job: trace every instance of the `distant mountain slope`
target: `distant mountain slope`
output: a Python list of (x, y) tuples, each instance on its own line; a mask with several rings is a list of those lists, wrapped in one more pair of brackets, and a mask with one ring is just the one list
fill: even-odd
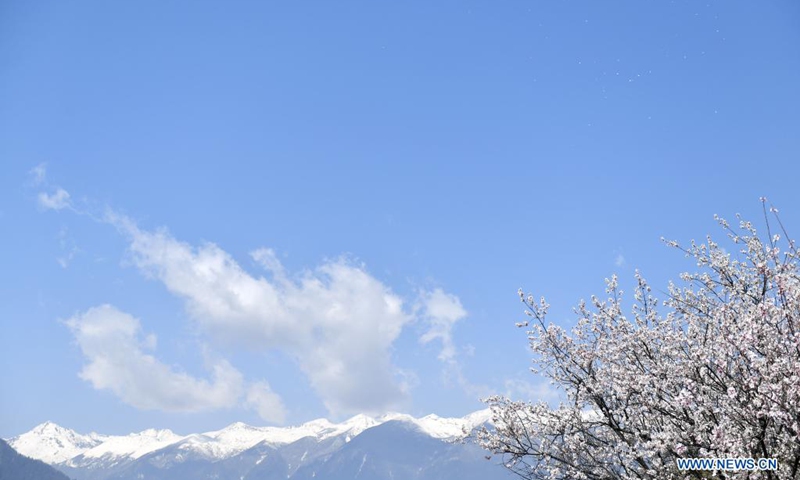
[(445, 442), (422, 431), (418, 425), (404, 421), (390, 421), (367, 430), (327, 458), (321, 459), (302, 468), (291, 479), (296, 480), (324, 479), (329, 480), (389, 480), (393, 479), (414, 480), (490, 480), (511, 479), (511, 474), (499, 466), (487, 461), (484, 457), (485, 452), (476, 446)]
[(32, 459), (24, 456), (18, 453), (3, 440), (0, 438), (0, 480), (70, 480), (67, 476), (41, 461)]

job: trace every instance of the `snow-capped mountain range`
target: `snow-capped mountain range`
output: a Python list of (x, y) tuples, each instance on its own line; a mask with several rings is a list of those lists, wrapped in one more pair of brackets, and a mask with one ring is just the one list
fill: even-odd
[[(380, 427), (371, 437), (403, 438), (397, 449), (410, 448), (413, 442), (445, 449), (455, 448), (444, 442), (464, 438), (476, 428), (489, 422), (491, 418), (490, 410), (482, 410), (460, 418), (446, 418), (430, 415), (420, 418), (394, 413), (376, 417), (357, 415), (341, 423), (318, 419), (293, 427), (256, 427), (237, 422), (220, 430), (186, 435), (180, 435), (168, 430), (151, 429), (123, 436), (113, 436), (94, 433), (82, 434), (49, 422), (39, 425), (28, 432), (6, 440), (17, 452), (52, 465), (73, 477), (81, 479), (142, 478), (191, 478), (201, 478), (204, 466), (214, 465), (216, 478), (245, 479), (252, 471), (267, 468), (260, 463), (272, 463), (276, 473), (259, 473), (257, 478), (291, 478), (296, 473), (300, 479), (305, 475), (314, 476), (315, 471), (300, 470), (331, 468), (347, 464), (350, 453), (344, 447), (363, 432)], [(330, 464), (325, 463), (341, 452), (345, 457)], [(373, 458), (380, 457), (383, 452), (371, 452)], [(368, 460), (365, 452), (362, 464)]]

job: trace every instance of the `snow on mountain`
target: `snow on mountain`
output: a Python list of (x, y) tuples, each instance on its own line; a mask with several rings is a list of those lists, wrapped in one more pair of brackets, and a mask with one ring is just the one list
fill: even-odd
[(491, 410), (486, 409), (474, 412), (464, 417), (458, 418), (445, 418), (432, 414), (418, 419), (409, 415), (393, 413), (387, 414), (381, 417), (379, 423), (384, 423), (387, 421), (397, 420), (412, 423), (419, 427), (425, 433), (434, 438), (448, 440), (456, 439), (464, 437), (477, 427), (492, 420)]
[(357, 415), (342, 423), (336, 424), (324, 419), (318, 419), (293, 427), (256, 427), (237, 422), (221, 430), (192, 435), (182, 439), (180, 449), (194, 452), (208, 458), (229, 458), (263, 442), (273, 446), (280, 446), (289, 444), (306, 437), (312, 437), (321, 440), (346, 434), (350, 437), (354, 437), (366, 429), (377, 425), (383, 422), (364, 415)]
[(144, 455), (180, 441), (183, 437), (168, 430), (161, 430), (149, 429), (144, 431), (124, 436), (109, 436), (101, 443), (73, 457), (66, 462), (67, 465), (75, 467), (91, 463), (99, 459), (107, 459), (114, 463), (127, 459), (137, 459)]
[(461, 418), (443, 418), (433, 414), (421, 418), (414, 421), (423, 431), (434, 438), (443, 439), (452, 439), (464, 437), (477, 427), (491, 420), (492, 415), (490, 409), (485, 409), (471, 414)]
[(240, 422), (237, 422), (221, 430), (197, 434), (193, 434), (186, 437), (179, 442), (178, 449), (196, 453), (203, 457), (210, 458), (228, 458), (252, 447), (265, 440), (269, 427), (253, 427)]
[(46, 422), (37, 426), (27, 433), (8, 439), (8, 443), (18, 452), (28, 457), (43, 461), (50, 464), (61, 463), (82, 453), (87, 450), (103, 443), (109, 437), (93, 433), (82, 435), (51, 422)]
[(391, 413), (375, 418), (364, 415), (357, 415), (341, 423), (333, 423), (325, 419), (318, 419), (293, 427), (256, 427), (237, 422), (219, 430), (185, 436), (178, 435), (168, 430), (149, 430), (124, 436), (107, 436), (95, 434), (82, 435), (49, 422), (36, 427), (31, 431), (9, 440), (9, 444), (21, 454), (53, 464), (63, 464), (70, 467), (80, 467), (92, 464), (114, 465), (124, 461), (137, 459), (147, 454), (172, 446), (178, 450), (212, 459), (225, 459), (239, 454), (263, 442), (273, 446), (287, 445), (306, 437), (311, 437), (319, 441), (344, 435), (348, 441), (368, 429), (390, 421), (400, 421), (412, 423), (429, 436), (439, 439), (458, 439), (492, 418), (489, 410), (483, 410), (460, 418), (445, 418), (431, 415), (418, 419), (406, 414)]
[(348, 438), (355, 437), (365, 430), (371, 428), (384, 422), (386, 420), (377, 419), (361, 414), (353, 417), (340, 424), (331, 424), (327, 431), (319, 432), (315, 435), (323, 439), (346, 434)]

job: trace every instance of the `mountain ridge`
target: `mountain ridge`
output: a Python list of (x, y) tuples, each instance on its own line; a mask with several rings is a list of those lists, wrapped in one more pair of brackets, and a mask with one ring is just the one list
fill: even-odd
[(237, 455), (261, 443), (273, 446), (287, 445), (306, 437), (311, 437), (318, 441), (343, 435), (347, 441), (368, 429), (390, 421), (403, 421), (414, 424), (430, 437), (445, 440), (461, 438), (478, 426), (490, 421), (491, 413), (486, 408), (462, 417), (446, 418), (432, 414), (419, 418), (399, 413), (389, 413), (375, 418), (360, 414), (339, 423), (335, 423), (323, 418), (312, 420), (296, 426), (280, 427), (261, 427), (248, 425), (242, 422), (235, 422), (219, 430), (181, 435), (166, 429), (157, 430), (152, 428), (126, 435), (106, 435), (95, 433), (82, 434), (49, 421), (36, 426), (29, 431), (6, 440), (10, 446), (23, 455), (54, 465), (64, 465), (70, 467), (81, 467), (103, 460), (105, 464), (135, 460), (166, 447), (177, 446), (206, 458), (220, 460)]

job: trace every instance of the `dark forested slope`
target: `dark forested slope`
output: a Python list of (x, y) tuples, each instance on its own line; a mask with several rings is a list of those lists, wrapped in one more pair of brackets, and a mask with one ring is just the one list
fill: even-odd
[(43, 462), (26, 457), (18, 453), (5, 442), (4, 440), (0, 439), (0, 480), (69, 480), (69, 478)]

